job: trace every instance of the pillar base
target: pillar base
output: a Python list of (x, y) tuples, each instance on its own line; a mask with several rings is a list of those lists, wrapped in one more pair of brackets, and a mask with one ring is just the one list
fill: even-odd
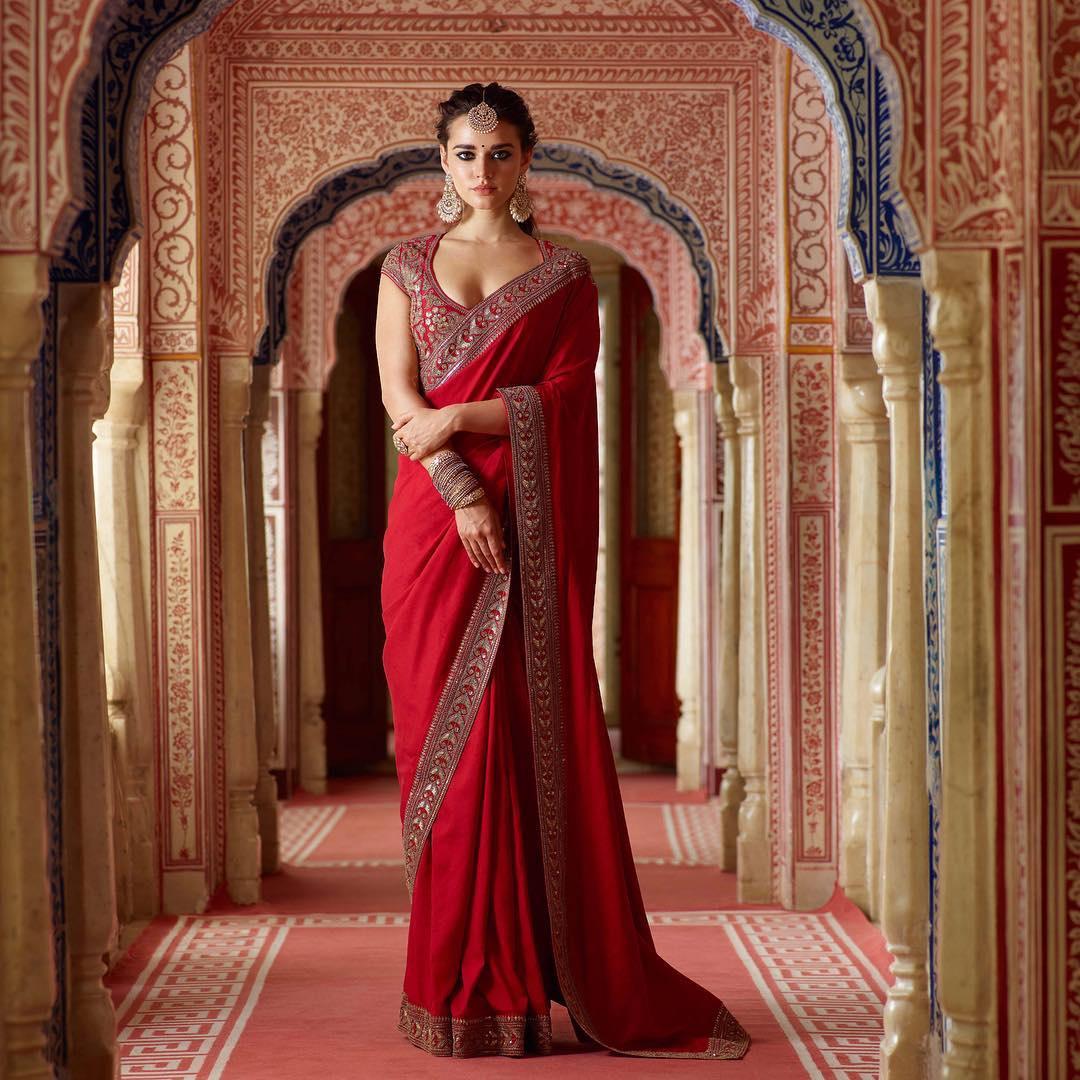
[(737, 898), (739, 903), (771, 903), (773, 898), (771, 877), (770, 854), (768, 839), (767, 800), (763, 793), (748, 792), (741, 805), (739, 815), (739, 834), (737, 844)]
[(739, 824), (739, 811), (744, 795), (744, 786), (742, 778), (736, 766), (729, 766), (724, 772), (721, 782), (719, 795), (721, 814), (721, 868), (727, 871), (734, 871), (737, 867), (737, 844)]

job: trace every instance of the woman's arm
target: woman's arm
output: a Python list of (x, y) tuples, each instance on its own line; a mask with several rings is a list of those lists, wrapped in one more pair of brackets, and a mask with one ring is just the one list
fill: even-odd
[[(404, 423), (409, 415), (431, 410), (429, 404), (419, 391), (419, 374), (417, 357), (410, 326), (410, 298), (385, 274), (381, 274), (377, 307), (375, 341), (380, 377), (382, 402), (396, 429)], [(506, 573), (506, 555), (501, 518), (486, 495), (479, 501), (454, 511), (460, 538), (473, 565), (486, 571)], [(432, 460), (438, 451), (448, 447), (452, 430), (447, 423), (446, 434), (417, 458), (430, 473)], [(493, 401), (505, 413), (500, 400)]]
[(500, 397), (482, 401), (458, 403), (444, 407), (449, 411), (452, 430), (456, 432), (468, 432), (498, 435), (509, 435), (509, 426), (506, 410)]
[[(376, 317), (375, 340), (381, 387), (381, 400), (392, 422), (396, 422), (405, 412), (430, 408), (429, 404), (419, 391), (418, 362), (410, 324), (410, 298), (385, 274), (381, 274)], [(444, 444), (432, 449), (422, 460), (426, 468), (430, 459)]]

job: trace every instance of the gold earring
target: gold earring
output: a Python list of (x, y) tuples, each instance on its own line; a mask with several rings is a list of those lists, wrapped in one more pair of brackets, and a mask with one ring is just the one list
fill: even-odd
[(533, 206), (531, 198), (526, 186), (526, 175), (523, 171), (519, 176), (514, 192), (510, 200), (509, 207), (511, 216), (518, 224), (525, 221), (533, 214)]
[(441, 220), (449, 224), (459, 219), (463, 210), (463, 203), (454, 186), (451, 175), (447, 171), (445, 178), (444, 191), (436, 207), (437, 213)]

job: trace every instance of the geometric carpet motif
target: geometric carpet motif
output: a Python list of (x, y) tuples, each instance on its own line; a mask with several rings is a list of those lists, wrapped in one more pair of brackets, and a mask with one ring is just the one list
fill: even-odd
[[(301, 795), (282, 808), (280, 837), (284, 868), (263, 880), (263, 900), (245, 908), (218, 894), (205, 914), (156, 918), (105, 978), (117, 1009), (121, 1077), (166, 1080), (396, 1080), (444, 1080), (447, 1076), (549, 1080), (556, 1068), (574, 1079), (686, 1076), (702, 1063), (620, 1057), (578, 1043), (564, 1008), (552, 1005), (553, 1054), (566, 1060), (493, 1058), (456, 1062), (428, 1057), (401, 1037), (396, 1026), (409, 923), (401, 865), (399, 805), (395, 781), (385, 778), (333, 783), (327, 797)], [(669, 775), (620, 777), (628, 826), (656, 948), (670, 963), (721, 997), (751, 1035), (752, 1046), (743, 1060), (722, 1062), (723, 1073), (744, 1080), (863, 1080), (878, 1077), (883, 1004), (890, 980), (881, 935), (839, 891), (822, 909), (803, 913), (735, 903), (734, 875), (718, 869), (719, 806), (676, 796)]]
[[(824, 1077), (848, 1080), (877, 1076), (886, 980), (858, 949), (835, 914), (764, 911), (650, 912), (649, 918), (661, 954), (690, 974), (692, 954), (730, 955), (722, 997), (743, 1020), (755, 1041), (746, 1060), (758, 1067), (739, 1075)], [(269, 987), (279, 994), (290, 992), (288, 985), (275, 985), (275, 963), (289, 939), (300, 950), (308, 932), (331, 940), (326, 952), (343, 962), (364, 956), (364, 942), (352, 943), (351, 934), (392, 935), (396, 947), (403, 951), (408, 913), (186, 916), (174, 920), (118, 1006), (121, 1076), (190, 1080), (221, 1077), (298, 1076), (309, 1074), (243, 1069), (233, 1054), (248, 1038), (266, 1047), (278, 1036), (280, 1025), (259, 1017), (260, 1002)], [(326, 1071), (317, 1039), (311, 1045), (310, 1071), (332, 1076), (407, 1075), (402, 1071), (349, 1072)], [(392, 1028), (396, 1015), (393, 993), (381, 993), (385, 1027)], [(595, 1054), (576, 1059), (573, 1075), (589, 1075)], [(423, 1075), (434, 1062), (412, 1060), (409, 1075)], [(666, 1075), (675, 1063), (655, 1064), (645, 1076)], [(371, 977), (370, 965), (356, 964), (354, 979)], [(756, 1014), (746, 1003), (753, 995), (767, 1007)], [(399, 983), (391, 977), (387, 992)]]
[[(372, 837), (384, 833), (380, 826), (390, 804), (366, 803), (350, 805), (306, 805), (282, 808), (280, 835), (282, 860), (289, 865), (312, 868), (360, 868), (402, 864), (399, 843), (377, 854), (370, 852)], [(717, 802), (704, 804), (627, 801), (624, 805), (635, 861), (638, 865), (717, 866), (720, 862), (721, 809)]]

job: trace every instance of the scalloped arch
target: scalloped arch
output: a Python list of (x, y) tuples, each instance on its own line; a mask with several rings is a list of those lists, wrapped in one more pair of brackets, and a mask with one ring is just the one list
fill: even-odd
[(64, 247), (54, 261), (50, 276), (59, 281), (109, 281), (117, 285), (127, 253), (139, 237), (140, 218), (139, 153), (143, 120), (154, 81), (163, 64), (185, 44), (205, 31), (218, 14), (235, 0), (130, 0), (105, 6), (92, 33), (96, 63), (80, 73), (78, 87), (82, 96), (71, 112), (78, 123), (78, 155), (72, 163), (72, 182), (84, 207), (70, 218), (70, 229), (60, 239)]
[(900, 157), (898, 145), (903, 126), (902, 98), (893, 62), (881, 47), (873, 19), (860, 0), (726, 0), (740, 8), (755, 28), (774, 37), (794, 52), (810, 67), (820, 82), (841, 154), (841, 187), (838, 211), (839, 231), (856, 281), (880, 274), (912, 276), (919, 274), (919, 261), (914, 252), (922, 246), (917, 224), (897, 181)]
[[(336, 174), (292, 207), (277, 231), (265, 283), (267, 324), (260, 333), (253, 361), (259, 364), (275, 362), (286, 331), (286, 293), (288, 278), (298, 251), (309, 233), (330, 223), (347, 204), (369, 193), (387, 189), (401, 179), (427, 173), (442, 176), (437, 147), (425, 146), (390, 150), (369, 163), (355, 165)], [(595, 151), (577, 144), (554, 142), (536, 147), (531, 169), (573, 175), (600, 189), (612, 191), (641, 203), (649, 214), (662, 221), (681, 238), (686, 247), (700, 288), (701, 310), (698, 327), (710, 361), (721, 362), (726, 354), (726, 345), (716, 319), (717, 277), (707, 250), (705, 232), (689, 208), (669, 194), (661, 182), (641, 170), (606, 159)]]

